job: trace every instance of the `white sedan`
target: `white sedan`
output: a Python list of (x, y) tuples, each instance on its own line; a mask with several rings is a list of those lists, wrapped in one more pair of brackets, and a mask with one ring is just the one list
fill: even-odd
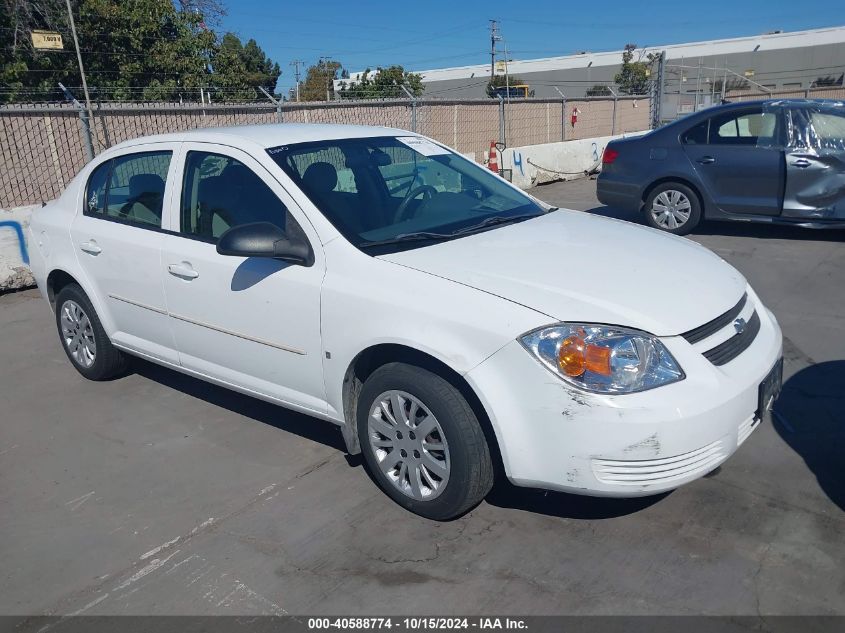
[(641, 496), (669, 490), (704, 475), (725, 461), (758, 425), (780, 389), (782, 340), (776, 320), (736, 269), (696, 243), (640, 226), (545, 206), (491, 172), (430, 139), (399, 130), (373, 127), (282, 124), (195, 131), (129, 140), (102, 153), (76, 176), (61, 197), (35, 211), (31, 222), (32, 268), (40, 289), (54, 311), (61, 342), (73, 366), (86, 378), (102, 381), (122, 373), (130, 354), (340, 425), (349, 453), (361, 452), (376, 481), (399, 505), (431, 519), (448, 519), (464, 513), (487, 495), (498, 472), (516, 484), (598, 496)]

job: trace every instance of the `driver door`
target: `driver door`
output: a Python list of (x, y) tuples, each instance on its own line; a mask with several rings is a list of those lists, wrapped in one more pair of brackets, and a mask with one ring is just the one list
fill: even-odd
[[(202, 143), (184, 143), (181, 153), (180, 192), (173, 197), (173, 223), (162, 244), (162, 273), (171, 325), (182, 366), (240, 389), (323, 415), (327, 411), (322, 371), (320, 323), (320, 293), (325, 264), (320, 244), (312, 227), (290, 196), (261, 164), (245, 152), (227, 146)], [(222, 233), (231, 226), (261, 221), (274, 223), (285, 231), (307, 239), (314, 252), (315, 263), (308, 267), (273, 259), (224, 256), (217, 253), (216, 244)]]
[(690, 163), (710, 197), (723, 212), (731, 214), (780, 215), (784, 183), (783, 150), (781, 142), (781, 112), (777, 110), (763, 112), (762, 106), (752, 106), (747, 108), (731, 109), (715, 115), (709, 121), (709, 138), (706, 144), (684, 144), (683, 148), (689, 159)]

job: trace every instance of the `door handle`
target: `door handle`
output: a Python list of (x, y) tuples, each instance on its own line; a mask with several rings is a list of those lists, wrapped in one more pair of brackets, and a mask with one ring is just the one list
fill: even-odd
[(701, 164), (711, 164), (716, 162), (716, 158), (709, 156), (704, 156), (698, 159), (697, 158), (697, 162)]
[(792, 162), (792, 166), (803, 168), (809, 167), (811, 164), (809, 160), (805, 159), (801, 158), (803, 159), (797, 159)]
[(200, 275), (186, 261), (181, 264), (168, 264), (167, 269), (170, 274), (187, 280), (191, 280), (196, 278)]
[(89, 241), (82, 242), (79, 246), (82, 251), (95, 256), (102, 252), (102, 248), (98, 246), (97, 242), (93, 239)]

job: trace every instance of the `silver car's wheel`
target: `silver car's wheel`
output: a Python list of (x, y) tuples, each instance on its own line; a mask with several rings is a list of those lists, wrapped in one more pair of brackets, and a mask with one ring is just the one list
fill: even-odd
[(689, 221), (692, 210), (692, 206), (689, 199), (683, 192), (672, 189), (668, 189), (659, 193), (653, 200), (650, 212), (655, 222), (660, 228), (672, 230), (681, 228)]
[(429, 501), (439, 496), (445, 489), (449, 481), (450, 469), (449, 447), (443, 430), (437, 419), (428, 407), (412, 394), (397, 390), (382, 392), (375, 400), (368, 417), (368, 439), (380, 470), (399, 492), (417, 501)]
[(78, 365), (86, 369), (91, 367), (96, 359), (96, 345), (94, 331), (91, 321), (81, 306), (73, 300), (66, 300), (62, 305), (60, 311), (60, 318), (62, 339), (69, 354)]

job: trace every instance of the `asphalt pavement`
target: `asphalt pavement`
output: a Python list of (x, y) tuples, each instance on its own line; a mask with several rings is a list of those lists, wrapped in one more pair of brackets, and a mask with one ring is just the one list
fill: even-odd
[[(498, 484), (487, 500), (466, 516), (448, 523), (433, 523), (405, 512), (375, 488), (358, 459), (346, 456), (338, 428), (137, 360), (128, 376), (104, 384), (85, 381), (63, 355), (49, 308), (33, 290), (0, 296), (0, 614), (524, 614), (845, 614), (845, 416), (845, 233), (708, 223), (691, 236), (739, 268), (779, 319), (785, 334), (785, 386), (774, 421), (766, 421), (725, 465), (713, 474), (669, 494), (637, 500), (594, 499)], [(554, 204), (637, 222), (637, 215), (603, 207), (596, 201), (594, 180), (544, 185), (532, 193)], [(695, 275), (670, 261), (655, 261), (653, 284), (670, 275)]]

